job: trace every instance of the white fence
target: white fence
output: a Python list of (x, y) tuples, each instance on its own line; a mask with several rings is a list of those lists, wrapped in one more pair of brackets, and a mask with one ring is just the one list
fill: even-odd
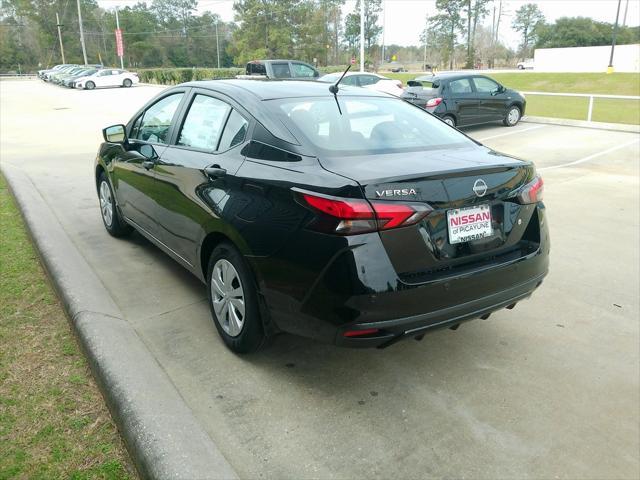
[(554, 96), (563, 97), (576, 97), (589, 98), (588, 108), (587, 115), (587, 121), (592, 122), (592, 114), (593, 110), (594, 98), (620, 99), (629, 100), (640, 100), (640, 96), (611, 95), (592, 94), (570, 93), (562, 93), (540, 92), (520, 92), (526, 95)]

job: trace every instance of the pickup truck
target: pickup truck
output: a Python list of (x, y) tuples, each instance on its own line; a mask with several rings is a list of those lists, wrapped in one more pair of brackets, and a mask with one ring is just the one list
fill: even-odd
[(306, 63), (294, 60), (255, 60), (247, 63), (246, 68), (246, 75), (240, 75), (236, 78), (246, 78), (293, 79), (301, 80), (302, 79), (313, 80), (318, 78), (321, 74), (314, 67)]

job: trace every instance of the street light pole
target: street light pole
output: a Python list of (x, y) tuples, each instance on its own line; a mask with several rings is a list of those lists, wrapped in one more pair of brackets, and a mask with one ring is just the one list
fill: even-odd
[(363, 72), (365, 71), (364, 68), (365, 63), (364, 58), (364, 51), (365, 31), (364, 33), (365, 25), (365, 6), (364, 4), (365, 0), (361, 0), (360, 7), (360, 71)]
[(58, 34), (60, 47), (61, 51), (62, 63), (66, 65), (64, 50), (62, 38), (61, 33), (61, 29), (62, 25), (60, 23), (59, 16), (57, 12), (56, 13), (57, 30)]
[(611, 48), (610, 59), (609, 64), (607, 70), (607, 74), (611, 74), (614, 70), (613, 66), (614, 48), (615, 50), (616, 39), (618, 28), (618, 23), (621, 4), (621, 0), (618, 0), (617, 12), (612, 37), (612, 43)]
[(77, 0), (78, 18), (80, 34), (80, 38), (83, 55), (84, 63), (84, 65), (88, 65), (84, 35), (83, 30), (83, 28), (81, 12), (80, 0)]

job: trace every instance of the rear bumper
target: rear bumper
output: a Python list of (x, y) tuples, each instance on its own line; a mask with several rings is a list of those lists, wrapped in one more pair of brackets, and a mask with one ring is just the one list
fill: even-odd
[[(378, 235), (372, 234), (358, 236), (357, 241), (345, 237), (344, 242), (353, 242), (331, 256), (321, 270), (315, 273), (300, 267), (306, 261), (298, 257), (310, 258), (308, 249), (296, 254), (294, 248), (287, 249), (285, 258), (256, 258), (250, 259), (259, 281), (259, 287), (269, 313), (269, 318), (275, 329), (347, 347), (383, 347), (403, 338), (422, 335), (430, 330), (453, 326), (465, 321), (481, 317), (525, 299), (541, 284), (548, 271), (549, 241), (547, 226), (543, 221), (540, 225), (540, 242), (537, 249), (517, 258), (508, 255), (492, 264), (484, 264), (465, 270), (440, 274), (421, 283), (409, 284), (398, 276)], [(346, 336), (344, 333), (378, 328), (376, 332), (362, 336)]]

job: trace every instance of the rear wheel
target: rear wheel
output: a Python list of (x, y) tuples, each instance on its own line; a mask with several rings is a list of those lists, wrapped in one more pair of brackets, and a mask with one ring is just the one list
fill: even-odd
[(85, 88), (89, 90), (91, 90), (95, 89), (96, 84), (92, 81), (88, 81), (85, 85)]
[(456, 127), (456, 122), (454, 117), (450, 115), (447, 115), (442, 118), (442, 119), (445, 123), (453, 127)]
[(236, 353), (249, 353), (258, 350), (266, 343), (267, 337), (264, 330), (259, 308), (257, 291), (253, 276), (239, 251), (232, 244), (224, 242), (217, 246), (213, 251), (209, 260), (207, 275), (208, 296), (212, 317), (219, 333), (227, 347)]
[(123, 84), (124, 87), (127, 88), (131, 87), (132, 83), (133, 82), (129, 79), (124, 79)]
[(115, 237), (121, 237), (130, 234), (133, 228), (124, 221), (121, 217), (115, 202), (114, 195), (106, 175), (102, 173), (99, 178), (98, 183), (98, 192), (101, 214), (104, 225), (109, 234)]
[(505, 126), (512, 127), (516, 125), (519, 121), (521, 117), (521, 111), (517, 106), (513, 105), (508, 110), (505, 118), (503, 122)]

